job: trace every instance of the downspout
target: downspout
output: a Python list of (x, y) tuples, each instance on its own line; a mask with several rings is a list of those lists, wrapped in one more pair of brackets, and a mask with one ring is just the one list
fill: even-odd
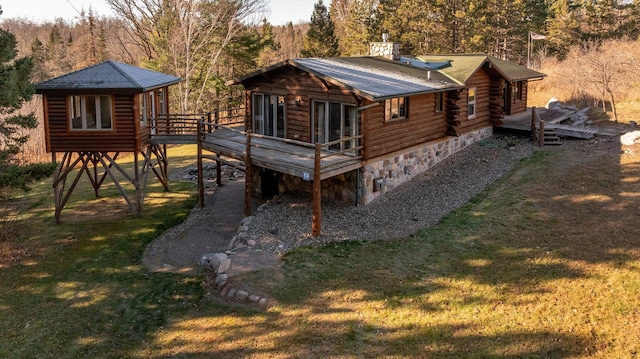
[[(358, 101), (358, 106), (357, 111), (358, 123), (356, 124), (357, 128), (357, 132), (355, 133), (360, 133), (362, 126), (361, 125), (362, 121), (361, 114), (364, 110), (381, 105), (381, 102), (375, 102), (368, 105), (363, 106), (359, 106), (362, 101)], [(357, 208), (359, 204), (359, 194), (360, 190), (359, 186), (360, 182), (360, 168), (356, 172), (356, 183), (355, 204)], [(364, 141), (364, 135), (362, 134), (363, 138), (360, 139)]]

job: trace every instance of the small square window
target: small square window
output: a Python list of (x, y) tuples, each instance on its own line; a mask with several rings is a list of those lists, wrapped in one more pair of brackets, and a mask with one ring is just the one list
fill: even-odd
[(385, 108), (385, 116), (384, 121), (386, 122), (396, 120), (404, 119), (408, 117), (408, 97), (401, 97), (397, 98), (393, 98), (385, 100), (384, 104)]

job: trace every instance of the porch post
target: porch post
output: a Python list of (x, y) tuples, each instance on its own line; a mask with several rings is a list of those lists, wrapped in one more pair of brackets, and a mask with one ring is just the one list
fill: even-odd
[(203, 168), (202, 145), (203, 138), (205, 135), (205, 126), (204, 122), (199, 122), (197, 126), (197, 134), (196, 132), (197, 140), (197, 161), (198, 183), (198, 203), (200, 208), (203, 208), (205, 206), (204, 189)]
[(321, 150), (322, 146), (320, 143), (316, 143), (315, 146), (314, 166), (313, 183), (313, 200), (312, 223), (312, 235), (317, 238), (321, 232), (321, 175), (320, 171), (321, 167)]
[(252, 184), (253, 180), (252, 176), (251, 151), (251, 130), (246, 130), (246, 141), (245, 164), (245, 191), (244, 214), (246, 216), (251, 216), (251, 206)]

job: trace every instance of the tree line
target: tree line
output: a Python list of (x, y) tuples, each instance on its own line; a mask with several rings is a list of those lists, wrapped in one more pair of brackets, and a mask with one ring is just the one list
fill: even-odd
[(30, 59), (33, 64), (30, 80), (38, 82), (108, 59), (119, 61), (179, 76), (184, 80), (171, 94), (172, 113), (197, 113), (238, 104), (237, 99), (242, 92), (227, 85), (229, 80), (288, 58), (366, 55), (370, 41), (381, 41), (381, 33), (388, 33), (390, 41), (401, 43), (401, 52), (407, 54), (430, 54), (483, 52), (522, 64), (526, 63), (531, 32), (546, 36), (546, 41), (533, 41), (536, 58), (554, 57), (563, 59), (573, 52), (572, 47), (588, 43), (597, 45), (602, 40), (637, 40), (639, 33), (640, 4), (634, 0), (333, 0), (329, 6), (318, 0), (309, 16), (309, 23), (273, 26), (265, 18), (267, 0), (106, 0), (116, 16), (106, 17), (89, 10), (70, 21), (61, 20), (40, 24), (21, 19), (2, 19), (2, 29), (15, 35), (17, 53)]

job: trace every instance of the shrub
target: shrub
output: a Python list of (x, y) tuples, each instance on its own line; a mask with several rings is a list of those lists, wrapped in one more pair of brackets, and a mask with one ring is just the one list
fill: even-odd
[(21, 166), (11, 165), (0, 167), (0, 187), (20, 188), (26, 191), (30, 189), (26, 186), (31, 182), (50, 176), (54, 172), (56, 165), (52, 163), (37, 163)]

